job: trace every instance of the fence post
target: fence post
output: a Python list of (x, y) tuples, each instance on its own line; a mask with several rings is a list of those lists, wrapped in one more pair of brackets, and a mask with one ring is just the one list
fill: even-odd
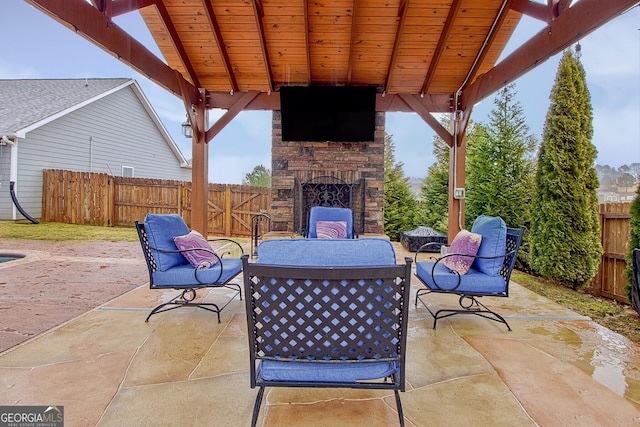
[(225, 190), (225, 211), (224, 215), (225, 231), (225, 236), (229, 237), (231, 236), (232, 222), (232, 212), (231, 193), (231, 185), (226, 185)]
[(177, 211), (178, 215), (182, 216), (182, 205), (184, 186), (184, 182), (182, 181), (178, 181), (178, 185), (177, 192), (178, 190), (177, 199)]

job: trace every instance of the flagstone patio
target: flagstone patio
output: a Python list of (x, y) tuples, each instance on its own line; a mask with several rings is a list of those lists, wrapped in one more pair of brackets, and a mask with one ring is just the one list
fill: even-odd
[[(1, 266), (2, 345), (13, 335), (6, 327), (20, 306), (29, 306), (23, 317), (41, 317), (37, 328), (26, 319), (21, 323), (31, 331), (29, 338), (0, 354), (0, 405), (64, 405), (66, 426), (133, 426), (137, 425), (192, 426), (249, 426), (256, 390), (249, 387), (247, 341), (243, 302), (236, 300), (223, 311), (220, 325), (214, 314), (198, 309), (180, 309), (152, 317), (148, 323), (143, 322), (150, 308), (174, 293), (148, 290), (146, 269), (137, 243), (117, 243), (121, 258), (111, 250), (88, 252), (86, 246), (69, 255), (66, 246), (36, 254), (12, 266)], [(410, 306), (406, 392), (401, 394), (407, 426), (481, 425), (504, 426), (596, 425), (623, 426), (640, 424), (640, 346), (512, 282), (510, 298), (484, 301), (507, 318), (514, 331), (508, 332), (504, 326), (478, 317), (457, 316), (439, 321), (437, 330), (432, 330), (432, 319), (425, 308)], [(321, 389), (268, 389), (260, 420), (261, 426), (397, 426), (393, 393), (384, 391)], [(458, 304), (454, 296), (433, 295), (433, 305)], [(200, 296), (214, 302), (225, 297), (217, 290)], [(86, 300), (106, 300), (96, 308), (88, 308)], [(399, 261), (407, 254), (400, 245), (396, 246)], [(13, 249), (27, 251), (21, 242), (14, 242)], [(7, 251), (7, 241), (0, 240), (0, 251)], [(107, 287), (108, 296), (100, 296), (98, 290)], [(21, 298), (16, 297), (15, 285), (19, 285)], [(50, 300), (57, 294), (65, 296), (57, 301)], [(420, 285), (413, 279), (413, 292)]]

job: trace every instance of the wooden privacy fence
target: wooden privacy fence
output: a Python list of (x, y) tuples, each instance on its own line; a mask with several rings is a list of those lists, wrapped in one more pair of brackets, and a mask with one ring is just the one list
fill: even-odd
[(601, 240), (603, 248), (603, 255), (598, 272), (592, 283), (594, 294), (626, 303), (629, 303), (625, 289), (627, 282), (624, 272), (626, 265), (625, 256), (629, 248), (630, 216), (630, 203), (617, 203), (613, 204), (599, 204), (599, 215), (601, 230)]
[[(132, 226), (135, 220), (142, 221), (147, 213), (176, 213), (181, 215), (190, 226), (191, 214), (191, 183), (186, 181), (115, 177), (107, 174), (58, 170), (43, 170), (42, 221), (106, 226), (115, 225)], [(270, 211), (271, 189), (240, 185), (209, 184), (208, 211), (208, 229), (210, 234), (229, 236), (251, 236), (251, 219), (253, 215)]]
[[(43, 175), (42, 221), (97, 225), (120, 225), (131, 226), (135, 220), (143, 220), (146, 213), (179, 213), (190, 225), (191, 211), (191, 183), (184, 181), (116, 177), (104, 174), (58, 170), (44, 170)], [(604, 251), (598, 273), (592, 282), (594, 294), (628, 303), (625, 289), (627, 282), (624, 273), (626, 266), (625, 257), (629, 244), (629, 203), (599, 205), (599, 214), (601, 229), (601, 239)], [(208, 229), (211, 234), (225, 236), (251, 236), (252, 219), (253, 215), (270, 211), (271, 189), (239, 185), (209, 184), (208, 211)]]

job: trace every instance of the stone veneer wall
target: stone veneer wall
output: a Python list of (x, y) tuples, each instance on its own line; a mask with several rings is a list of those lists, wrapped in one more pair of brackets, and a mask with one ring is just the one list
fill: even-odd
[(294, 183), (296, 178), (302, 183), (321, 176), (334, 176), (350, 184), (362, 178), (365, 178), (365, 199), (364, 232), (372, 234), (384, 234), (383, 198), (384, 188), (384, 152), (385, 114), (381, 112), (376, 113), (376, 125), (374, 141), (353, 143), (349, 142), (282, 142), (280, 111), (273, 111), (272, 128), (272, 186), (271, 231), (293, 231), (294, 211)]

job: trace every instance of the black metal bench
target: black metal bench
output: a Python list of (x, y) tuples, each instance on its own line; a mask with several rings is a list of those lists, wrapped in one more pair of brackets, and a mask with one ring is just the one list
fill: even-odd
[[(308, 261), (313, 265), (315, 256), (324, 246), (330, 254), (328, 260), (344, 247), (343, 255), (356, 252), (356, 247), (366, 248), (390, 246), (389, 242), (366, 242), (372, 239), (333, 241), (318, 239), (290, 239), (280, 242), (268, 241), (260, 245), (272, 246), (277, 253), (283, 253), (283, 265), (260, 264), (260, 254), (257, 263), (248, 263), (248, 256), (243, 256), (243, 268), (246, 309), (250, 350), (250, 384), (252, 388), (259, 387), (251, 425), (256, 426), (265, 387), (302, 387), (384, 389), (394, 391), (400, 424), (405, 425), (399, 392), (405, 390), (405, 362), (408, 307), (412, 258), (405, 258), (405, 264), (397, 265), (393, 251), (377, 265), (355, 266), (318, 266), (286, 265), (287, 262), (295, 262), (296, 256), (287, 256), (308, 244)], [(362, 250), (357, 256), (362, 257)]]

